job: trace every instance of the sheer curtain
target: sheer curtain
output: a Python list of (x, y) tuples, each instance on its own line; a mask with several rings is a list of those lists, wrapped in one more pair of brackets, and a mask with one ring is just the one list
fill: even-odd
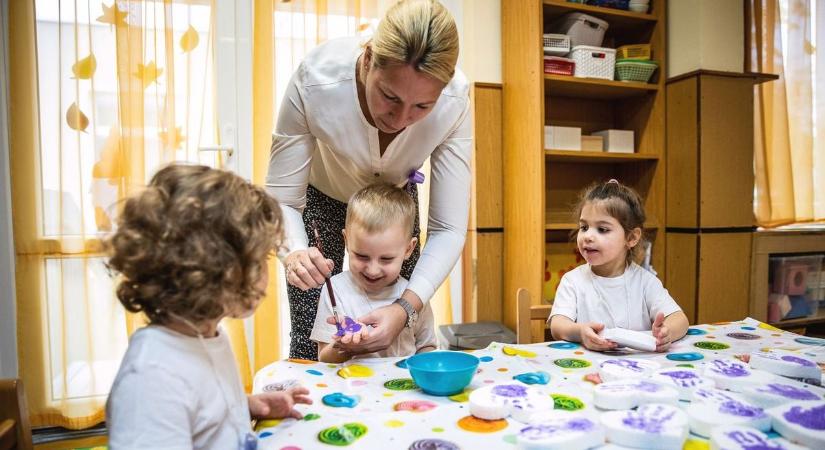
[(825, 182), (825, 86), (825, 54), (817, 49), (825, 49), (825, 0), (750, 0), (746, 2), (749, 24), (747, 28), (747, 57), (751, 71), (779, 74), (779, 80), (756, 86), (755, 105), (755, 216), (760, 225), (770, 227), (789, 223), (825, 220), (825, 191), (822, 187)]

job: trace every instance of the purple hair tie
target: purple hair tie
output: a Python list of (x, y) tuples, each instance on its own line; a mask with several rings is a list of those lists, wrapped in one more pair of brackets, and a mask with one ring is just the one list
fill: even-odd
[(416, 188), (415, 184), (423, 184), (425, 180), (425, 177), (423, 173), (417, 170), (413, 170), (409, 173), (408, 178), (407, 189), (411, 196), (413, 194)]

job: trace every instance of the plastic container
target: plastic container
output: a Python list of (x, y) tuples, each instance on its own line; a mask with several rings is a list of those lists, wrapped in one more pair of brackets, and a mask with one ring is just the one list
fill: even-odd
[(435, 351), (418, 354), (406, 359), (406, 365), (414, 381), (425, 393), (438, 396), (447, 396), (461, 393), (466, 386), (470, 384), (479, 364), (479, 358), (465, 352), (445, 351)]
[(769, 280), (772, 294), (777, 294), (781, 296), (787, 296), (791, 308), (784, 313), (783, 319), (806, 317), (817, 314), (820, 302), (819, 295), (820, 278), (822, 274), (823, 253), (799, 256), (772, 256), (769, 260)]
[(604, 35), (609, 25), (606, 21), (583, 13), (575, 12), (564, 15), (548, 27), (549, 33), (564, 34), (569, 36), (571, 47), (582, 45), (595, 46), (600, 46), (603, 41)]
[(615, 58), (616, 49), (588, 46), (574, 46), (570, 56), (575, 62), (575, 77), (596, 78), (614, 80)]
[(564, 56), (570, 52), (570, 37), (564, 34), (556, 34), (551, 33), (543, 35), (543, 51), (545, 55)]
[(617, 48), (616, 53), (617, 60), (625, 59), (646, 60), (651, 60), (651, 44), (632, 44), (630, 45), (624, 45)]
[(620, 59), (615, 64), (615, 79), (620, 81), (631, 82), (638, 82), (647, 83), (650, 79), (658, 67), (658, 63), (651, 61), (624, 59)]
[(568, 75), (570, 76), (574, 75), (575, 69), (575, 63), (572, 59), (555, 56), (544, 56), (544, 74)]

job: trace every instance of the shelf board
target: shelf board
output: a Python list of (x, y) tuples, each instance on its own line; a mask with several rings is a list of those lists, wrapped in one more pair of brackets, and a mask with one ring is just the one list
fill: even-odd
[(635, 153), (618, 153), (585, 151), (554, 150), (545, 150), (546, 161), (570, 163), (568, 162), (585, 163), (630, 163), (642, 161), (658, 161), (659, 155)]
[(657, 92), (660, 87), (656, 84), (633, 82), (626, 82), (593, 78), (581, 78), (563, 75), (544, 74), (545, 96), (552, 96), (595, 99), (604, 100), (613, 100), (641, 96)]
[(658, 20), (658, 16), (653, 14), (645, 13), (640, 13), (624, 10), (568, 2), (564, 0), (544, 0), (544, 11), (545, 17), (557, 17), (570, 12), (580, 12), (595, 16), (609, 22), (612, 31), (621, 30), (647, 25), (655, 24)]
[(825, 323), (825, 309), (819, 309), (817, 314), (811, 316), (793, 319), (783, 320), (769, 324), (778, 328), (789, 328), (802, 327), (820, 323)]

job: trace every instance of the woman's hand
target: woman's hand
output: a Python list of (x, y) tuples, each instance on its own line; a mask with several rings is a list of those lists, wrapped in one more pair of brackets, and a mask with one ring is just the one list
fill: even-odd
[[(369, 329), (370, 327), (363, 323), (357, 321), (354, 323), (361, 327), (356, 331), (345, 329), (343, 336), (333, 335), (332, 338), (336, 343), (351, 344), (359, 344), (368, 338), (370, 334)], [(330, 316), (326, 320), (327, 324), (336, 325), (335, 317)], [(350, 326), (346, 327), (350, 329)], [(349, 317), (347, 317), (348, 321)]]
[(407, 318), (406, 313), (402, 307), (396, 304), (392, 304), (377, 309), (357, 319), (359, 323), (371, 325), (372, 328), (366, 337), (360, 338), (360, 342), (355, 342), (354, 338), (351, 342), (346, 342), (342, 339), (334, 345), (336, 347), (351, 355), (370, 353), (383, 350), (390, 346), (404, 328)]
[(284, 264), (286, 271), (286, 278), (288, 283), (304, 291), (322, 286), (326, 278), (331, 275), (331, 272), (334, 267), (333, 260), (325, 258), (316, 247), (311, 247), (306, 250), (296, 250), (289, 254), (284, 260)]
[(299, 386), (293, 386), (284, 391), (274, 392), (267, 392), (248, 396), (249, 409), (251, 417), (255, 419), (268, 419), (293, 418), (300, 419), (303, 417), (301, 413), (294, 409), (295, 404), (312, 404), (312, 400), (308, 396), (309, 392), (306, 388)]
[(652, 325), (652, 333), (656, 340), (656, 352), (663, 352), (667, 350), (671, 343), (670, 330), (665, 324), (665, 318), (662, 312), (657, 314)]
[(598, 351), (602, 351), (615, 349), (618, 345), (614, 342), (604, 339), (597, 334), (604, 329), (604, 324), (594, 322), (580, 323), (580, 336), (582, 345), (589, 350)]

